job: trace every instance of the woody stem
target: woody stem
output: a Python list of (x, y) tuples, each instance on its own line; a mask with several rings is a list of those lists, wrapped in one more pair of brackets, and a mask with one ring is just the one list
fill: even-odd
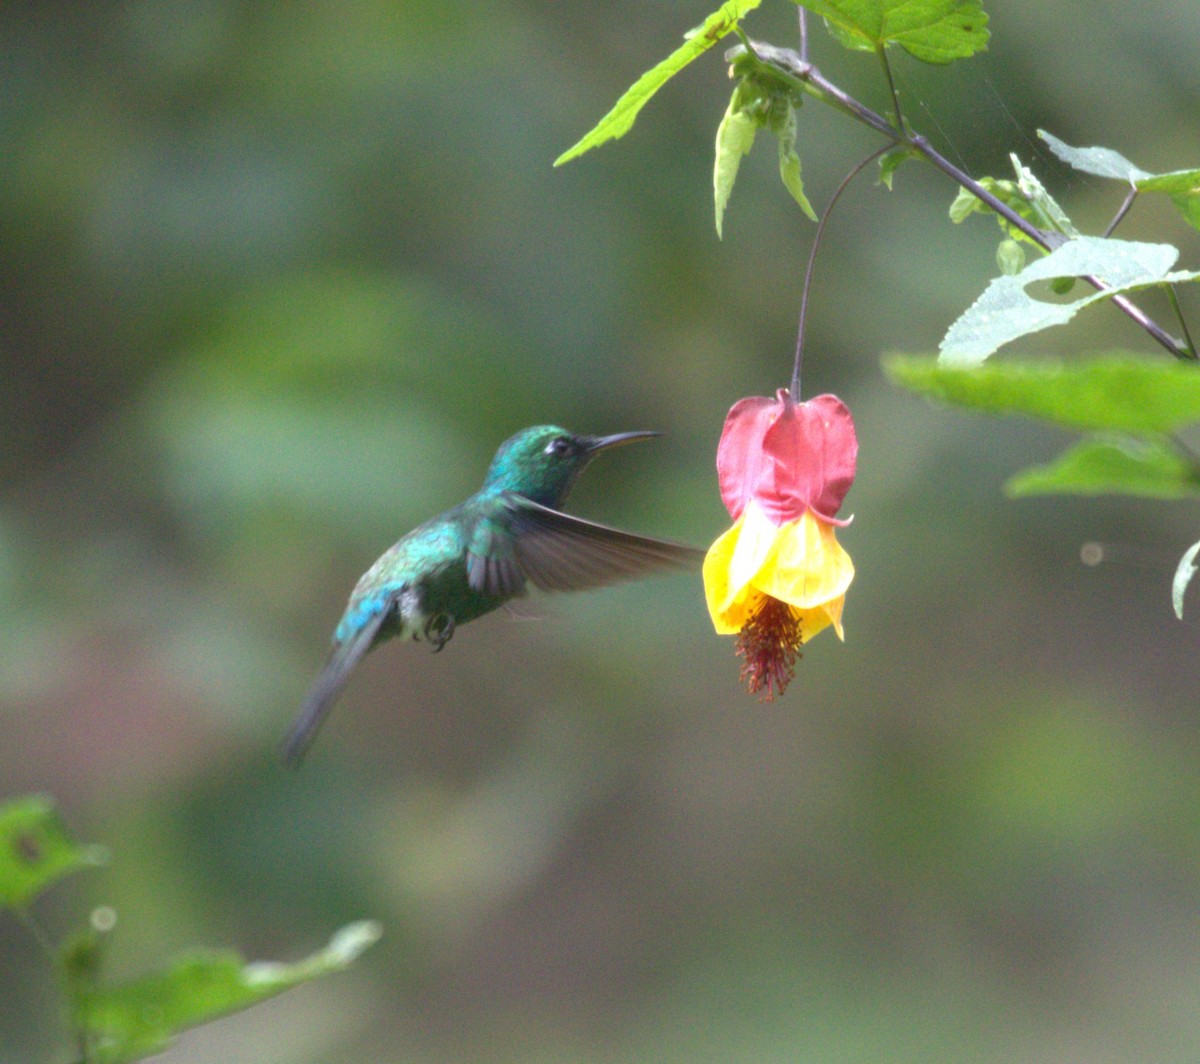
[[(899, 128), (886, 118), (864, 105), (824, 77), (814, 64), (804, 59), (794, 51), (751, 40), (739, 33), (743, 41), (741, 47), (755, 65), (779, 78), (786, 84), (840, 110), (887, 138), (891, 146), (903, 147), (924, 158), (962, 187), (968, 190), (1007, 222), (1046, 250), (1053, 250), (1067, 240), (1062, 234), (1043, 230), (1017, 213), (935, 149), (924, 136)], [(1197, 355), (1188, 343), (1173, 336), (1126, 296), (1118, 294), (1111, 296), (1111, 303), (1140, 327), (1162, 347), (1178, 359), (1197, 360)], [(1111, 287), (1099, 278), (1090, 275), (1081, 278), (1100, 292)], [(728, 59), (737, 54), (738, 48), (726, 54)]]

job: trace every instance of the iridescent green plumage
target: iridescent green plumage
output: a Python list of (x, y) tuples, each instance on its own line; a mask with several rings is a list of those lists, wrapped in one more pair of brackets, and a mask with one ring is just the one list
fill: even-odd
[(498, 448), (481, 489), (458, 506), (418, 526), (385, 552), (358, 582), (334, 635), (334, 648), (284, 741), (284, 758), (292, 764), (300, 760), (361, 657), (379, 642), (395, 637), (429, 641), (439, 651), (460, 625), (483, 615), (524, 592), (529, 583), (545, 591), (583, 590), (658, 570), (699, 565), (704, 552), (683, 545), (627, 533), (561, 513), (560, 508), (578, 475), (600, 449), (657, 435), (639, 431), (604, 437), (576, 436), (557, 426), (537, 426), (517, 433)]

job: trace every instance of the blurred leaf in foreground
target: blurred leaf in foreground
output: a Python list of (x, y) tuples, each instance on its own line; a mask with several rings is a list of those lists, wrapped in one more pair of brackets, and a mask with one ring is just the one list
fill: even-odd
[(108, 856), (102, 847), (81, 845), (70, 839), (52, 798), (36, 795), (16, 799), (0, 804), (0, 907), (22, 910), (43, 891), (59, 880), (83, 868), (102, 864)]
[(1200, 478), (1195, 467), (1165, 440), (1148, 440), (1124, 438), (1090, 438), (1081, 441), (1047, 465), (1027, 469), (1013, 476), (1005, 486), (1010, 496), (1024, 496), (1040, 494), (1124, 494), (1166, 499), (1176, 499), (1200, 495)]
[(1036, 361), (1007, 360), (980, 366), (947, 365), (930, 356), (891, 356), (884, 361), (885, 372), (895, 383), (942, 402), (996, 414), (1019, 413), (1077, 429), (1105, 429), (1131, 433), (1171, 433), (1200, 420), (1200, 374), (1192, 364), (1115, 354), (1068, 362), (1043, 359)]
[(345, 969), (380, 936), (380, 925), (367, 920), (346, 926), (337, 933), (326, 948), (295, 964), (264, 962), (246, 963), (235, 953), (224, 951), (192, 951), (181, 955), (164, 970), (118, 986), (93, 986), (81, 981), (73, 985), (72, 1022), (77, 1031), (86, 1032), (90, 1053), (88, 1059), (103, 1064), (122, 1064), (165, 1049), (181, 1031), (254, 1004), (316, 977)]

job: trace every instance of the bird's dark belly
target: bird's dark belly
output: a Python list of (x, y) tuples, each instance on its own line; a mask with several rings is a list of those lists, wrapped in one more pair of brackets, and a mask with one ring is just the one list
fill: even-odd
[(376, 642), (397, 637), (443, 643), (454, 629), (495, 609), (510, 597), (482, 594), (469, 587), (465, 565), (460, 563), (414, 579), (394, 596), (394, 604), (380, 629)]

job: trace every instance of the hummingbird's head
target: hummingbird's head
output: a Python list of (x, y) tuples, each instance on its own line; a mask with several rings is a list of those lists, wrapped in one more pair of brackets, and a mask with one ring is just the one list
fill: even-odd
[(496, 452), (485, 479), (484, 487), (517, 493), (543, 505), (556, 509), (560, 508), (577, 476), (600, 450), (633, 441), (658, 436), (657, 432), (643, 431), (630, 432), (601, 437), (576, 435), (558, 426), (544, 425), (524, 429), (506, 440)]

